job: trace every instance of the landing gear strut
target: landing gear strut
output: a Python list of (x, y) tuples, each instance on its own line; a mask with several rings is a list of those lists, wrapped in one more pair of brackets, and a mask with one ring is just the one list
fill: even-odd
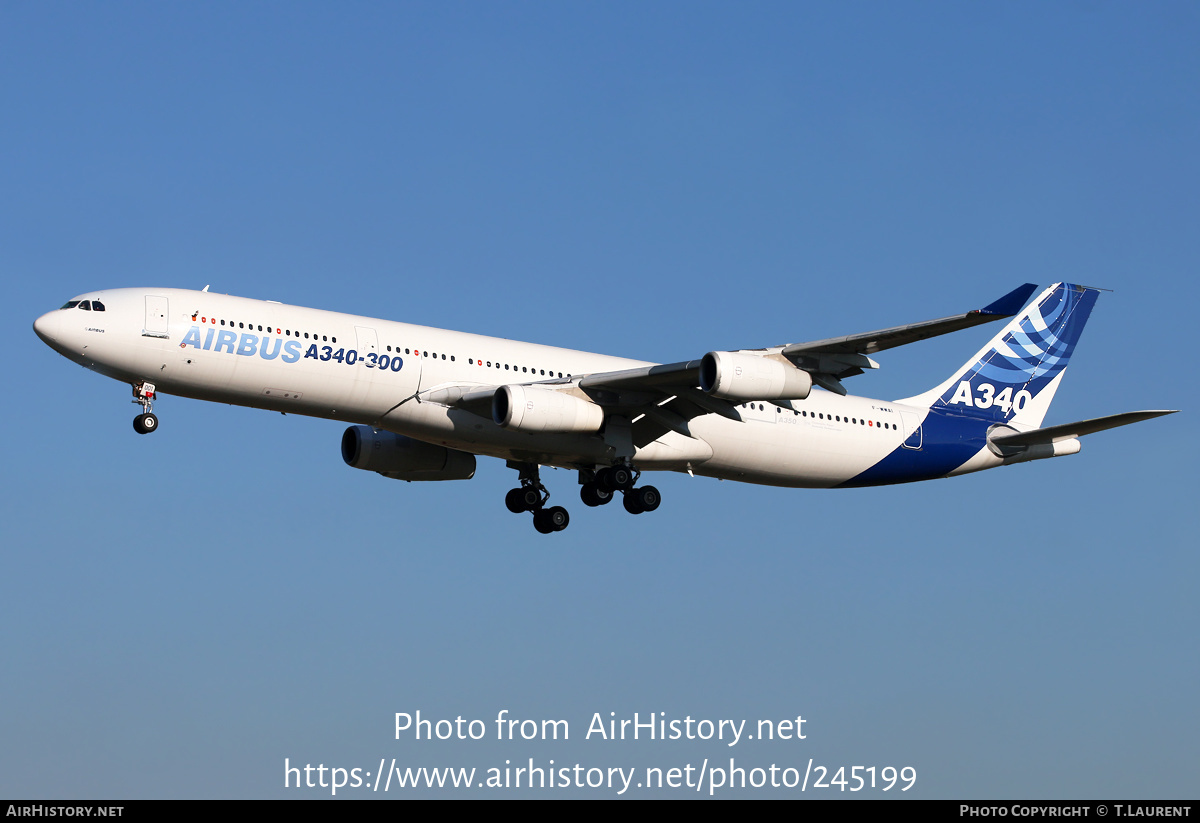
[(547, 534), (565, 529), (569, 523), (569, 513), (562, 506), (544, 507), (550, 495), (540, 481), (539, 469), (536, 464), (517, 463), (510, 461), (507, 465), (518, 470), (521, 486), (508, 491), (505, 498), (506, 507), (513, 513), (529, 511), (533, 512), (533, 524), (538, 533)]
[(143, 413), (135, 417), (133, 423), (134, 430), (140, 434), (147, 434), (154, 431), (158, 428), (158, 419), (152, 412), (153, 402), (155, 394), (155, 385), (141, 380), (133, 385), (134, 402), (142, 406)]

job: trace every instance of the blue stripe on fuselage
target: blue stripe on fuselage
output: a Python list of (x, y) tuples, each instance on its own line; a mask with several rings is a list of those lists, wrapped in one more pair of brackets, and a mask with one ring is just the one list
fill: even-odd
[(920, 449), (898, 448), (875, 465), (837, 487), (845, 488), (903, 483), (942, 477), (960, 466), (985, 447), (987, 429), (995, 422), (953, 413), (934, 407), (922, 422), (922, 445)]

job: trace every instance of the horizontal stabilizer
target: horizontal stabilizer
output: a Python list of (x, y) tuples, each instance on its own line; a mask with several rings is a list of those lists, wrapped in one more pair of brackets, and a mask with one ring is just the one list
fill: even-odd
[(1031, 431), (990, 437), (989, 441), (1000, 448), (1017, 447), (1027, 447), (1042, 444), (1048, 444), (1130, 424), (1174, 413), (1179, 410), (1149, 410), (1123, 413), (1071, 423), (1036, 429)]

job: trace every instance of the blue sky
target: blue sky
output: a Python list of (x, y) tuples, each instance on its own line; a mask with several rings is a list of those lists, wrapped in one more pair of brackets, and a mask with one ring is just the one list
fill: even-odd
[[(0, 602), (0, 795), (12, 797), (323, 797), (329, 790), (284, 790), (283, 761), (375, 770), (382, 757), (412, 766), (504, 766), (502, 761), (663, 768), (734, 756), (741, 766), (915, 766), (920, 797), (1196, 797), (1197, 769), (1196, 439), (1188, 435), (1196, 393), (1189, 365), (1197, 268), (1200, 12), (1190, 3), (634, 4), (5, 3), (0, 9), (0, 265), (8, 291), (0, 337), (8, 396), (0, 529), (6, 595)], [(655, 479), (665, 502), (653, 516), (584, 508), (569, 472), (545, 472), (551, 493), (572, 510), (571, 528), (545, 539), (502, 506), (514, 473), (486, 458), (470, 483), (400, 484), (341, 464), (339, 424), (165, 397), (156, 407), (162, 430), (138, 438), (126, 387), (71, 365), (33, 336), (32, 319), (87, 289), (141, 285), (198, 288), (658, 361), (690, 359), (712, 350), (810, 340), (945, 315), (983, 305), (1021, 283), (1064, 280), (1106, 287), (1046, 423), (1143, 408), (1181, 408), (1182, 414), (1087, 438), (1080, 456), (915, 486), (828, 492), (763, 488), (671, 475)], [(803, 742), (584, 741), (594, 712), (720, 719), (807, 718)], [(932, 387), (993, 333), (985, 327), (879, 355), (881, 371), (853, 379), (852, 393), (895, 399)], [(569, 742), (394, 740), (393, 714), (491, 720), (504, 708), (514, 717), (568, 719)], [(533, 793), (613, 796), (606, 789)]]

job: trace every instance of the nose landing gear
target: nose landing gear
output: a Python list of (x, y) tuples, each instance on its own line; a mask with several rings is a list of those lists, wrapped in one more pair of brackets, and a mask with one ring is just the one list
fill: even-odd
[(147, 434), (158, 429), (158, 418), (152, 412), (153, 402), (155, 394), (155, 387), (152, 383), (141, 381), (133, 385), (134, 402), (142, 406), (144, 412), (133, 419), (134, 430), (140, 434)]

